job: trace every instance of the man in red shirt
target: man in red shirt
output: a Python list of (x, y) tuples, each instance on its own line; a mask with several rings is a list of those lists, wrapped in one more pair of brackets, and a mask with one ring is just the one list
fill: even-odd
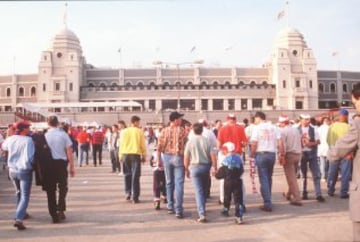
[(96, 156), (98, 152), (99, 154), (99, 165), (102, 165), (102, 148), (105, 136), (100, 126), (99, 128), (95, 130), (92, 136), (92, 140), (93, 156), (93, 161), (95, 168), (97, 165), (97, 160)]
[[(243, 148), (246, 146), (247, 140), (244, 126), (237, 124), (237, 120), (235, 114), (230, 113), (232, 114), (228, 114), (226, 124), (221, 127), (218, 132), (217, 141), (217, 146), (220, 151), (224, 143), (228, 142), (232, 142), (235, 146), (233, 153), (239, 155), (240, 159), (242, 159)], [(224, 199), (224, 183), (220, 181), (220, 203), (223, 203)], [(224, 156), (219, 154), (218, 159), (218, 167), (220, 167), (222, 162), (221, 157)], [(245, 196), (245, 189), (243, 184), (243, 199)], [(242, 205), (245, 211), (244, 201), (241, 201), (241, 205)]]
[(247, 139), (245, 133), (245, 128), (242, 126), (237, 124), (236, 121), (236, 117), (234, 114), (230, 114), (227, 116), (227, 120), (226, 125), (222, 126), (218, 132), (218, 138), (217, 136), (218, 144), (218, 148), (222, 147), (223, 144), (227, 142), (232, 142), (235, 146), (234, 154), (235, 153), (241, 155), (242, 155), (243, 151), (243, 148), (247, 142)]

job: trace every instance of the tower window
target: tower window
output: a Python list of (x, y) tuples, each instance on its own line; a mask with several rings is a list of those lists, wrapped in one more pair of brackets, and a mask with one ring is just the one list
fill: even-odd
[(60, 91), (60, 83), (55, 83), (55, 91)]
[(282, 84), (283, 88), (286, 88), (286, 80), (283, 80)]
[(313, 84), (311, 79), (309, 82), (309, 88), (313, 89), (312, 88)]
[(7, 88), (6, 92), (6, 96), (9, 97), (11, 96), (11, 89), (9, 88)]
[(298, 88), (300, 87), (300, 80), (296, 79), (298, 80), (295, 80), (295, 87)]
[(57, 55), (58, 58), (61, 58), (62, 57), (62, 53), (60, 52), (58, 52)]
[(31, 96), (35, 96), (36, 94), (36, 88), (35, 87), (31, 87), (31, 91), (30, 89)]
[(292, 53), (294, 56), (297, 56), (298, 53), (297, 50), (293, 50)]
[(47, 84), (43, 83), (42, 88), (42, 89), (45, 93), (46, 89), (46, 85)]
[(24, 96), (24, 89), (25, 88), (21, 87), (19, 89), (19, 96), (22, 96), (20, 97)]
[(69, 83), (69, 91), (73, 91), (73, 83)]

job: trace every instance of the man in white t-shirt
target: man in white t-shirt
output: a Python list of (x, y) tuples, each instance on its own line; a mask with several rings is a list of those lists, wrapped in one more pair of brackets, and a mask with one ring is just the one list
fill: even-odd
[(281, 140), (280, 130), (270, 122), (267, 122), (265, 114), (262, 112), (256, 112), (254, 116), (254, 121), (256, 125), (252, 131), (252, 134), (250, 139), (251, 147), (250, 158), (254, 158), (257, 166), (259, 176), (259, 180), (261, 188), (261, 194), (263, 199), (264, 205), (259, 208), (262, 210), (268, 212), (272, 211), (271, 191), (272, 185), (272, 178), (273, 170), (276, 158), (276, 154), (277, 148), (283, 153), (283, 148)]

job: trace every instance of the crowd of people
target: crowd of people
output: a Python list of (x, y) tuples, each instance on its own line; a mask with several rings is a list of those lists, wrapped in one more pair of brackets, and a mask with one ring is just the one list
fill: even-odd
[[(89, 150), (92, 155), (94, 166), (102, 165), (103, 146), (108, 148), (111, 161), (111, 171), (123, 175), (125, 200), (140, 203), (141, 180), (141, 165), (148, 160), (153, 169), (153, 182), (154, 208), (160, 210), (160, 200), (166, 201), (167, 213), (182, 219), (184, 212), (183, 203), (185, 178), (190, 178), (193, 184), (198, 215), (197, 222), (206, 223), (206, 201), (210, 194), (211, 180), (212, 176), (220, 180), (219, 203), (223, 205), (222, 216), (230, 216), (230, 202), (234, 201), (235, 223), (243, 224), (243, 216), (246, 211), (245, 187), (242, 179), (245, 161), (249, 162), (257, 171), (263, 203), (260, 209), (267, 213), (273, 211), (272, 194), (272, 177), (276, 160), (283, 167), (288, 186), (282, 195), (292, 206), (303, 206), (302, 200), (310, 199), (307, 183), (309, 169), (314, 185), (314, 198), (321, 203), (325, 202), (321, 187), (322, 181), (329, 196), (334, 196), (336, 183), (340, 172), (341, 182), (339, 194), (340, 199), (346, 199), (359, 187), (357, 162), (359, 155), (356, 150), (359, 140), (359, 115), (355, 113), (350, 126), (348, 110), (341, 108), (335, 117), (323, 117), (319, 125), (309, 114), (301, 114), (297, 122), (293, 122), (285, 115), (279, 115), (277, 124), (267, 120), (265, 113), (258, 111), (249, 121), (245, 118), (241, 124), (235, 114), (228, 114), (225, 122), (216, 119), (212, 128), (209, 121), (202, 119), (191, 125), (184, 125), (183, 114), (176, 111), (169, 114), (169, 124), (159, 128), (148, 127), (142, 128), (140, 116), (132, 116), (128, 126), (121, 120), (109, 128), (103, 127), (88, 128), (84, 127), (70, 127), (65, 124), (60, 124), (56, 116), (48, 117), (49, 128), (45, 134), (41, 132), (30, 132), (30, 123), (21, 120), (10, 126), (5, 139), (1, 137), (2, 149), (6, 152), (10, 178), (13, 182), (18, 196), (14, 227), (20, 230), (26, 229), (22, 221), (29, 216), (26, 212), (31, 191), (32, 171), (36, 171), (37, 184), (41, 184), (47, 194), (49, 213), (54, 223), (58, 223), (65, 219), (68, 172), (73, 177), (75, 173), (75, 156), (78, 168), (89, 164)], [(360, 85), (355, 85), (352, 95), (354, 106), (360, 111)], [(358, 209), (357, 214), (353, 216), (354, 224), (354, 231), (360, 231), (359, 226), (360, 217)], [(340, 146), (344, 140), (351, 142), (351, 148)], [(300, 190), (298, 183), (298, 178), (302, 178), (302, 186)], [(350, 201), (360, 197), (352, 195)], [(56, 187), (60, 188), (57, 200)], [(354, 134), (350, 140), (349, 133)]]

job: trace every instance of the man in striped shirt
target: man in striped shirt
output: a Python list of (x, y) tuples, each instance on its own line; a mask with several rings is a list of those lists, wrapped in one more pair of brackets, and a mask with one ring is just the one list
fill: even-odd
[[(163, 162), (166, 180), (166, 186), (167, 196), (168, 204), (167, 202), (168, 213), (172, 214), (176, 213), (176, 217), (180, 219), (183, 217), (183, 204), (184, 182), (185, 173), (184, 166), (184, 151), (186, 140), (186, 134), (184, 129), (181, 125), (182, 119), (183, 114), (176, 112), (172, 112), (169, 117), (170, 122), (169, 126), (164, 128), (161, 133), (159, 139), (157, 151), (159, 155), (156, 157), (161, 157)], [(174, 190), (175, 192), (175, 202), (174, 199)], [(158, 160), (158, 164), (160, 165), (160, 160)]]

